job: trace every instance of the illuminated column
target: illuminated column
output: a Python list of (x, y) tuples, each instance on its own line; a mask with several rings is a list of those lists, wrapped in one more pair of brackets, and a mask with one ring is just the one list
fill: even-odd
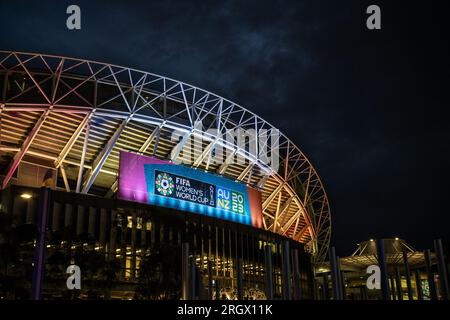
[(210, 261), (208, 256), (207, 264), (208, 280), (208, 299), (211, 300), (213, 299), (213, 286), (212, 271), (212, 267), (213, 265), (211, 259)]
[(391, 299), (395, 301), (397, 296), (396, 297), (395, 290), (395, 283), (394, 278), (392, 274), (390, 274), (389, 277), (390, 285), (390, 289)]
[(266, 284), (266, 296), (268, 300), (272, 300), (273, 298), (273, 285), (272, 264), (272, 256), (271, 247), (268, 243), (265, 247), (265, 264)]
[(122, 267), (122, 277), (123, 281), (126, 277), (127, 273), (127, 240), (128, 218), (127, 213), (124, 213), (120, 215), (121, 221), (121, 239), (120, 243), (121, 247)]
[(417, 294), (417, 299), (419, 300), (423, 300), (423, 294), (420, 275), (420, 271), (421, 270), (417, 269), (415, 271), (415, 279)]
[(237, 261), (236, 265), (237, 271), (237, 286), (238, 296), (238, 300), (242, 300), (243, 298), (243, 290), (242, 271), (242, 258), (237, 258), (236, 261)]
[(411, 278), (409, 265), (408, 260), (407, 252), (405, 251), (402, 252), (404, 267), (405, 273), (407, 286), (408, 296), (408, 300), (413, 300), (413, 295), (412, 291)]
[(38, 216), (37, 227), (38, 232), (36, 241), (36, 245), (32, 278), (32, 290), (31, 295), (33, 300), (41, 300), (43, 283), (45, 268), (46, 241), (48, 217), (51, 204), (51, 189), (42, 187), (39, 192), (39, 199), (37, 215)]
[(133, 210), (132, 215), (132, 220), (131, 241), (131, 262), (130, 267), (131, 271), (131, 279), (134, 279), (136, 274), (136, 247), (137, 227), (137, 215), (135, 210)]
[(432, 264), (430, 251), (428, 248), (424, 253), (425, 263), (427, 276), (430, 294), (430, 299), (433, 300), (437, 300), (436, 286), (435, 285), (434, 278), (434, 274), (432, 271)]
[(400, 270), (398, 266), (396, 266), (395, 269), (395, 279), (396, 283), (397, 295), (398, 300), (403, 300), (403, 296), (401, 283), (401, 279)]

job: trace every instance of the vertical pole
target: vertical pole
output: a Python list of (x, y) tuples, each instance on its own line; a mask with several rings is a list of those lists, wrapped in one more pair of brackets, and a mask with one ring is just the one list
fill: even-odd
[(195, 260), (195, 256), (191, 256), (193, 257), (190, 257), (190, 282), (189, 280), (190, 286), (190, 299), (192, 300), (196, 299), (196, 275)]
[(189, 284), (189, 243), (187, 242), (183, 242), (182, 245), (182, 299), (184, 300), (188, 300), (190, 299)]
[(435, 285), (434, 279), (434, 275), (432, 271), (432, 264), (430, 251), (428, 248), (424, 253), (425, 263), (427, 276), (430, 294), (430, 299), (433, 300), (437, 300), (436, 286)]
[(290, 256), (289, 243), (286, 239), (283, 243), (283, 299), (286, 300), (291, 300), (291, 284), (290, 286), (291, 279), (290, 260)]
[(404, 268), (405, 272), (407, 287), (408, 296), (408, 300), (413, 300), (413, 295), (411, 281), (410, 269), (409, 266), (407, 252), (405, 251), (402, 252), (403, 258)]
[(213, 290), (212, 273), (212, 261), (208, 259), (208, 296), (209, 300), (213, 300)]
[(332, 284), (333, 294), (333, 299), (336, 300), (340, 300), (340, 299), (339, 278), (338, 273), (336, 260), (335, 249), (334, 247), (331, 247), (330, 251), (329, 256), (331, 271)]
[(401, 283), (401, 279), (400, 270), (398, 266), (396, 266), (395, 271), (396, 272), (395, 275), (396, 284), (397, 294), (398, 300), (403, 300), (402, 288)]
[(243, 290), (242, 271), (242, 258), (237, 258), (237, 284), (238, 300), (243, 300)]
[(301, 296), (300, 287), (300, 277), (299, 264), (299, 260), (298, 249), (294, 249), (293, 252), (293, 258), (294, 268), (293, 272), (294, 280), (293, 278), (294, 286), (294, 299), (296, 300), (300, 300)]
[(441, 239), (435, 239), (434, 242), (435, 252), (437, 256), (439, 277), (441, 292), (443, 301), (444, 300), (448, 300), (449, 298), (449, 290), (448, 279), (446, 269), (445, 258), (444, 256), (442, 243)]
[(327, 274), (326, 272), (322, 274), (323, 280), (322, 288), (323, 290), (323, 300), (328, 300), (328, 272)]
[(265, 257), (266, 285), (266, 293), (268, 301), (273, 299), (273, 290), (272, 269), (272, 257), (271, 246), (266, 244), (265, 249)]
[(419, 300), (423, 300), (423, 293), (421, 284), (420, 271), (421, 270), (417, 269), (415, 271), (415, 279), (417, 294), (417, 299)]
[(48, 217), (51, 204), (51, 190), (48, 188), (42, 187), (39, 192), (38, 213), (38, 233), (36, 241), (36, 245), (34, 261), (34, 265), (32, 277), (32, 300), (41, 300), (42, 296), (43, 278), (44, 280), (45, 266), (46, 240)]
[(345, 276), (344, 272), (340, 270), (340, 261), (339, 257), (337, 257), (338, 263), (339, 275), (340, 287), (341, 291), (340, 296), (341, 294), (341, 299), (344, 300), (346, 299), (346, 293), (345, 280)]
[(389, 300), (389, 291), (387, 273), (386, 261), (385, 256), (384, 243), (383, 239), (377, 239), (377, 253), (378, 261), (380, 269), (382, 295), (382, 299), (385, 300)]
[(396, 293), (395, 287), (395, 283), (394, 278), (392, 274), (389, 275), (390, 287), (390, 291), (391, 299), (395, 301), (397, 296), (396, 297), (395, 291)]

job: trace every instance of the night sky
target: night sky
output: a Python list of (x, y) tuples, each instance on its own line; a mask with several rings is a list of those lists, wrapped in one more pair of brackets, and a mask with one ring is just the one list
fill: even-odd
[[(261, 1), (141, 1), (8, 1), (0, 0), (0, 49), (5, 50), (40, 52), (84, 58), (133, 67), (175, 78), (219, 94), (252, 110), (279, 128), (296, 143), (311, 160), (322, 178), (329, 197), (333, 216), (333, 242), (340, 256), (351, 254), (357, 243), (370, 238), (398, 236), (405, 239), (418, 249), (431, 248), (433, 238), (443, 237), (448, 247), (449, 231), (450, 132), (449, 101), (450, 76), (448, 44), (450, 37), (442, 31), (448, 21), (448, 13), (443, 6), (445, 1), (414, 2), (410, 1)], [(82, 30), (70, 32), (66, 27), (66, 7), (71, 4), (79, 4), (82, 12)], [(366, 9), (369, 4), (379, 4), (382, 14), (382, 30), (371, 31), (366, 28)]]

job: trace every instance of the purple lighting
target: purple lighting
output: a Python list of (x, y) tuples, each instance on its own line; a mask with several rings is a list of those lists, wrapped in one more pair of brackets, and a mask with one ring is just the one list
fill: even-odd
[(169, 162), (128, 152), (122, 151), (120, 153), (120, 167), (119, 174), (118, 197), (122, 199), (133, 201), (148, 203), (148, 194), (144, 170), (144, 164), (166, 164), (170, 165), (172, 163)]

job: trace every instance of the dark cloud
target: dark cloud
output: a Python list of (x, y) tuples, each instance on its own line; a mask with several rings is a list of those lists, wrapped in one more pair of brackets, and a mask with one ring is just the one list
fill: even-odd
[(0, 48), (7, 49), (51, 53), (86, 58), (134, 67), (176, 78), (220, 94), (254, 111), (286, 133), (309, 156), (321, 175), (328, 191), (333, 212), (333, 240), (341, 255), (349, 253), (356, 243), (370, 237), (401, 236), (420, 248), (430, 245), (434, 237), (448, 237), (449, 223), (448, 189), (450, 154), (449, 150), (450, 134), (448, 117), (449, 95), (448, 35), (443, 34), (446, 19), (442, 1), (434, 1), (433, 5), (415, 4), (408, 1), (376, 1), (382, 8), (382, 31), (368, 31), (365, 27), (365, 9), (371, 3), (364, 1), (331, 1), (224, 1), (215, 3), (210, 1), (158, 1), (106, 2), (77, 1), (82, 10), (82, 31), (68, 31), (65, 27), (67, 1), (13, 1), (0, 3)]

